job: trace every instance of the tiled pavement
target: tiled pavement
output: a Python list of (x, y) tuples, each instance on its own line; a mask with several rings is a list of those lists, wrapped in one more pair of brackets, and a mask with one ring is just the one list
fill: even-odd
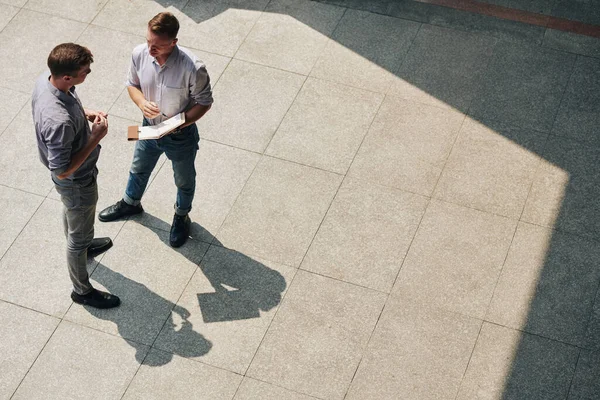
[[(27, 399), (519, 399), (600, 399), (600, 57), (600, 39), (410, 1), (206, 0), (0, 0), (0, 54), (4, 56), (0, 81), (0, 398)], [(167, 245), (175, 190), (170, 163), (161, 160), (143, 202), (146, 213), (126, 222), (96, 223), (97, 236), (112, 236), (115, 247), (89, 265), (94, 284), (121, 296), (124, 304), (116, 310), (100, 311), (71, 304), (60, 220), (61, 204), (37, 155), (30, 113), (30, 92), (52, 46), (72, 40), (90, 47), (95, 56), (92, 73), (79, 90), (85, 106), (109, 111), (110, 127), (99, 162), (100, 209), (120, 198), (126, 181), (133, 145), (125, 140), (125, 127), (141, 120), (122, 86), (132, 47), (144, 40), (146, 21), (165, 7), (181, 19), (180, 41), (206, 62), (214, 84), (215, 107), (198, 123), (202, 138), (197, 164), (199, 172), (191, 241), (176, 251)], [(488, 0), (494, 4), (600, 25), (598, 2)]]

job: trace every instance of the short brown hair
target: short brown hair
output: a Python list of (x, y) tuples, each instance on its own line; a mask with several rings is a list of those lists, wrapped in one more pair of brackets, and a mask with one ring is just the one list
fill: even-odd
[(75, 76), (80, 69), (92, 63), (93, 61), (93, 56), (89, 49), (74, 43), (64, 43), (56, 46), (50, 53), (47, 62), (49, 68), (52, 75), (57, 77), (66, 75), (71, 76)]
[(170, 39), (175, 39), (177, 36), (179, 28), (179, 23), (176, 17), (172, 13), (168, 12), (161, 12), (152, 18), (148, 23), (148, 27), (150, 31), (158, 35), (162, 35), (166, 36)]

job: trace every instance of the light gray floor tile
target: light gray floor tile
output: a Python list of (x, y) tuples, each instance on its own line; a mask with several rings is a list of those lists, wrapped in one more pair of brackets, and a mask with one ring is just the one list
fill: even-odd
[(47, 195), (53, 185), (49, 171), (40, 161), (34, 126), (31, 111), (31, 106), (28, 102), (12, 121), (0, 138), (0, 184), (43, 196)]
[(338, 175), (266, 157), (260, 161), (219, 232), (217, 237), (225, 246), (247, 254), (293, 266), (299, 265), (331, 202), (342, 178)]
[(311, 76), (329, 80), (381, 93), (386, 93), (389, 85), (394, 78), (394, 73), (398, 68), (417, 32), (419, 27), (418, 23), (356, 10), (348, 10), (342, 19), (323, 53), (312, 70)]
[(541, 337), (520, 332), (507, 328), (484, 322), (483, 326), (468, 367), (457, 400), (481, 399), (486, 400), (506, 400), (529, 399), (533, 400), (565, 398), (574, 372), (578, 352), (577, 348)]
[(424, 24), (417, 35), (389, 90), (388, 95), (439, 106), (452, 108), (462, 112), (466, 112), (478, 87), (482, 83), (483, 73), (494, 48), (496, 40), (488, 37)]
[(0, 4), (0, 32), (18, 12), (19, 8), (6, 4)]
[(350, 176), (428, 196), (432, 193), (464, 119), (464, 115), (455, 111), (388, 97), (384, 101), (348, 172)]
[(28, 0), (3, 0), (0, 2), (7, 5), (11, 5), (15, 7), (21, 7), (26, 4)]
[(91, 22), (104, 6), (108, 0), (29, 0), (24, 6), (24, 8), (43, 13), (59, 16), (68, 19), (87, 23)]
[(5, 130), (21, 110), (29, 101), (29, 96), (23, 93), (8, 89), (0, 88), (0, 135), (1, 137)]
[(354, 378), (346, 399), (417, 399), (422, 400), (453, 399), (457, 393), (462, 376), (467, 365), (481, 325), (481, 321), (456, 314), (425, 307), (421, 304), (399, 299), (389, 299), (371, 339), (366, 353)]
[(178, 250), (172, 249), (168, 244), (168, 232), (148, 228), (133, 222), (127, 222), (114, 242), (114, 247), (102, 258), (91, 277), (93, 285), (98, 288), (103, 288), (121, 298), (122, 303), (117, 309), (101, 310), (87, 307), (73, 306), (64, 318), (80, 324), (141, 343), (152, 344), (164, 323), (172, 327), (171, 311), (209, 246), (204, 243), (190, 240)]
[(546, 142), (547, 135), (534, 131), (517, 128), (511, 128), (497, 124), (489, 124), (485, 125), (467, 118), (450, 155), (434, 192), (434, 197), (460, 204), (480, 210), (516, 219), (520, 218), (537, 169), (540, 164), (540, 154)]
[(600, 245), (575, 236), (520, 222), (492, 299), (486, 320), (502, 325), (575, 345), (584, 345), (586, 330), (592, 311), (594, 300), (600, 279), (600, 271), (597, 267), (597, 261), (600, 256)]
[(579, 357), (575, 374), (569, 393), (568, 400), (595, 400), (600, 398), (600, 351), (594, 351), (582, 350)]
[(131, 52), (135, 46), (143, 42), (142, 38), (127, 33), (119, 32), (101, 27), (90, 25), (80, 37), (78, 43), (89, 48), (94, 56), (94, 62), (91, 66), (92, 73), (86, 79), (77, 89), (84, 107), (107, 112), (118, 98), (124, 87), (131, 60)]
[(147, 30), (147, 24), (150, 19), (160, 12), (167, 11), (174, 13), (179, 20), (181, 26), (186, 17), (180, 11), (188, 1), (186, 0), (169, 0), (168, 3), (162, 0), (157, 1), (147, 0), (109, 0), (101, 11), (93, 20), (93, 24), (107, 28), (140, 36), (140, 43), (143, 43)]
[[(260, 159), (260, 155), (220, 144), (202, 140), (199, 145), (200, 149), (196, 157), (196, 192), (192, 209), (189, 215), (192, 221), (190, 234), (193, 238), (210, 243), (213, 239), (232, 207), (241, 190)], [(167, 160), (147, 191), (142, 201), (145, 213), (132, 218), (143, 224), (165, 230), (170, 230), (174, 212), (173, 208), (176, 198), (177, 189), (174, 183), (171, 161)]]
[(412, 243), (392, 292), (394, 296), (400, 296), (447, 310), (482, 319), (490, 302), (503, 263), (515, 231), (516, 221), (443, 202), (432, 201), (426, 212)]
[[(72, 285), (69, 277), (66, 259), (66, 244), (62, 222), (62, 213), (63, 205), (58, 201), (46, 199), (39, 208), (19, 236), (0, 261), (0, 299), (4, 300), (51, 315), (62, 317), (71, 304), (70, 294), (72, 290)], [(96, 264), (93, 259), (88, 264), (88, 271), (92, 271)]]
[(384, 294), (299, 270), (282, 305), (252, 363), (248, 371), (247, 376), (271, 383), (275, 383), (292, 390), (322, 398), (340, 399), (344, 397), (347, 388), (358, 365), (386, 298)]
[(584, 57), (578, 57), (575, 67), (559, 109), (558, 115), (551, 133), (568, 137), (600, 147), (600, 133), (598, 129), (600, 122), (600, 60)]
[(325, 46), (329, 37), (342, 16), (344, 9), (339, 7), (303, 0), (279, 0), (271, 2), (254, 26), (235, 56), (236, 58), (301, 74), (308, 75)]
[(390, 291), (428, 202), (424, 197), (374, 185), (348, 178), (343, 183), (310, 248), (300, 268), (344, 281), (386, 292)]
[(314, 397), (305, 395), (288, 390), (278, 386), (273, 385), (253, 379), (245, 377), (242, 382), (233, 400), (251, 400), (255, 399), (268, 400), (314, 400)]
[[(205, 363), (242, 374), (246, 371), (263, 338), (296, 271), (295, 269), (260, 259), (252, 258), (236, 251), (212, 245), (202, 262), (198, 270), (184, 291), (173, 314), (175, 329), (169, 325), (165, 326), (155, 344), (158, 348), (195, 358)], [(176, 315), (179, 309), (188, 310), (184, 315)], [(202, 337), (208, 342), (203, 344)]]
[(139, 366), (139, 362), (135, 360), (138, 353), (142, 359), (149, 348), (145, 346), (87, 328), (66, 322), (62, 322), (57, 329), (12, 399), (91, 399), (120, 399)]
[(0, 185), (0, 210), (3, 210), (0, 214), (0, 258), (2, 257), (27, 223), (44, 199), (38, 196), (3, 186)]
[(597, 183), (600, 179), (600, 148), (562, 137), (550, 136), (546, 147), (542, 153), (542, 162), (534, 179), (532, 187), (523, 211), (522, 220), (528, 222), (574, 233), (596, 239), (600, 239), (600, 204), (596, 201), (600, 195), (600, 188)]
[(495, 48), (495, 53), (485, 74), (487, 78), (484, 82), (478, 94), (473, 100), (469, 113), (475, 119), (486, 122), (492, 120), (501, 121), (507, 124), (545, 132), (550, 131), (558, 109), (560, 101), (573, 67), (575, 59), (574, 55), (547, 49), (531, 46), (520, 46), (508, 43), (501, 43)]
[(589, 36), (576, 34), (575, 33), (556, 30), (547, 28), (545, 32), (543, 46), (546, 47), (591, 57), (600, 58), (600, 40), (597, 38)]
[(0, 327), (0, 374), (2, 378), (0, 382), (0, 398), (8, 399), (15, 391), (60, 321), (55, 318), (7, 303), (0, 301), (0, 319), (2, 323)]
[(211, 110), (202, 119), (201, 137), (253, 151), (263, 152), (304, 82), (305, 77), (295, 74), (249, 63), (233, 60), (224, 72), (214, 90), (214, 96), (216, 100)]
[(182, 45), (227, 56), (232, 57), (246, 38), (267, 4), (268, 0), (227, 1), (212, 0), (208, 1), (189, 1), (182, 11), (182, 16), (180, 20), (181, 26), (179, 37)]
[(346, 173), (383, 99), (383, 95), (320, 80), (309, 78), (303, 87), (266, 150), (266, 154), (311, 166), (342, 174)]
[(76, 41), (87, 25), (81, 23), (24, 9), (16, 15), (0, 34), (0, 54), (9, 54), (16, 62), (5, 63), (0, 80), (0, 86), (30, 94), (34, 86), (35, 80), (41, 72), (47, 69), (46, 60), (51, 50), (59, 43)]
[(231, 400), (242, 379), (242, 376), (197, 362), (167, 354), (152, 348), (127, 390), (123, 398), (125, 400), (139, 399), (144, 400), (157, 399), (155, 400), (170, 399), (227, 400)]

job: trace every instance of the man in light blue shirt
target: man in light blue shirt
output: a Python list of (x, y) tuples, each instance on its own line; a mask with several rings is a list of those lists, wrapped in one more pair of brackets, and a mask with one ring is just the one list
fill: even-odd
[(195, 123), (210, 109), (213, 101), (209, 76), (203, 63), (190, 51), (177, 45), (177, 36), (179, 24), (175, 16), (168, 12), (161, 12), (148, 22), (147, 43), (137, 46), (133, 51), (131, 64), (127, 79), (127, 87), (130, 98), (140, 109), (144, 116), (143, 125), (155, 125), (181, 112), (185, 112), (185, 123), (174, 132), (156, 140), (143, 140), (136, 142), (133, 160), (125, 193), (122, 199), (100, 212), (99, 219), (104, 222), (118, 219), (143, 212), (141, 199), (153, 169), (162, 153), (172, 162), (177, 193), (175, 205), (175, 213), (170, 233), (170, 246), (177, 247), (183, 245), (188, 238), (191, 221), (188, 214), (191, 209), (194, 196), (196, 172), (194, 162), (198, 148), (199, 136)]

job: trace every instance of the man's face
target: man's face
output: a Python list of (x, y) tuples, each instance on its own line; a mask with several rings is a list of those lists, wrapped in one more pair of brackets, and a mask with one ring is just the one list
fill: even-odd
[(80, 68), (75, 75), (76, 76), (65, 76), (64, 79), (68, 81), (72, 86), (77, 85), (84, 82), (88, 74), (91, 73), (90, 65), (89, 64), (85, 66)]
[(149, 51), (150, 55), (155, 58), (159, 58), (166, 57), (171, 54), (177, 42), (177, 39), (171, 39), (163, 35), (158, 35), (148, 29), (146, 37)]

